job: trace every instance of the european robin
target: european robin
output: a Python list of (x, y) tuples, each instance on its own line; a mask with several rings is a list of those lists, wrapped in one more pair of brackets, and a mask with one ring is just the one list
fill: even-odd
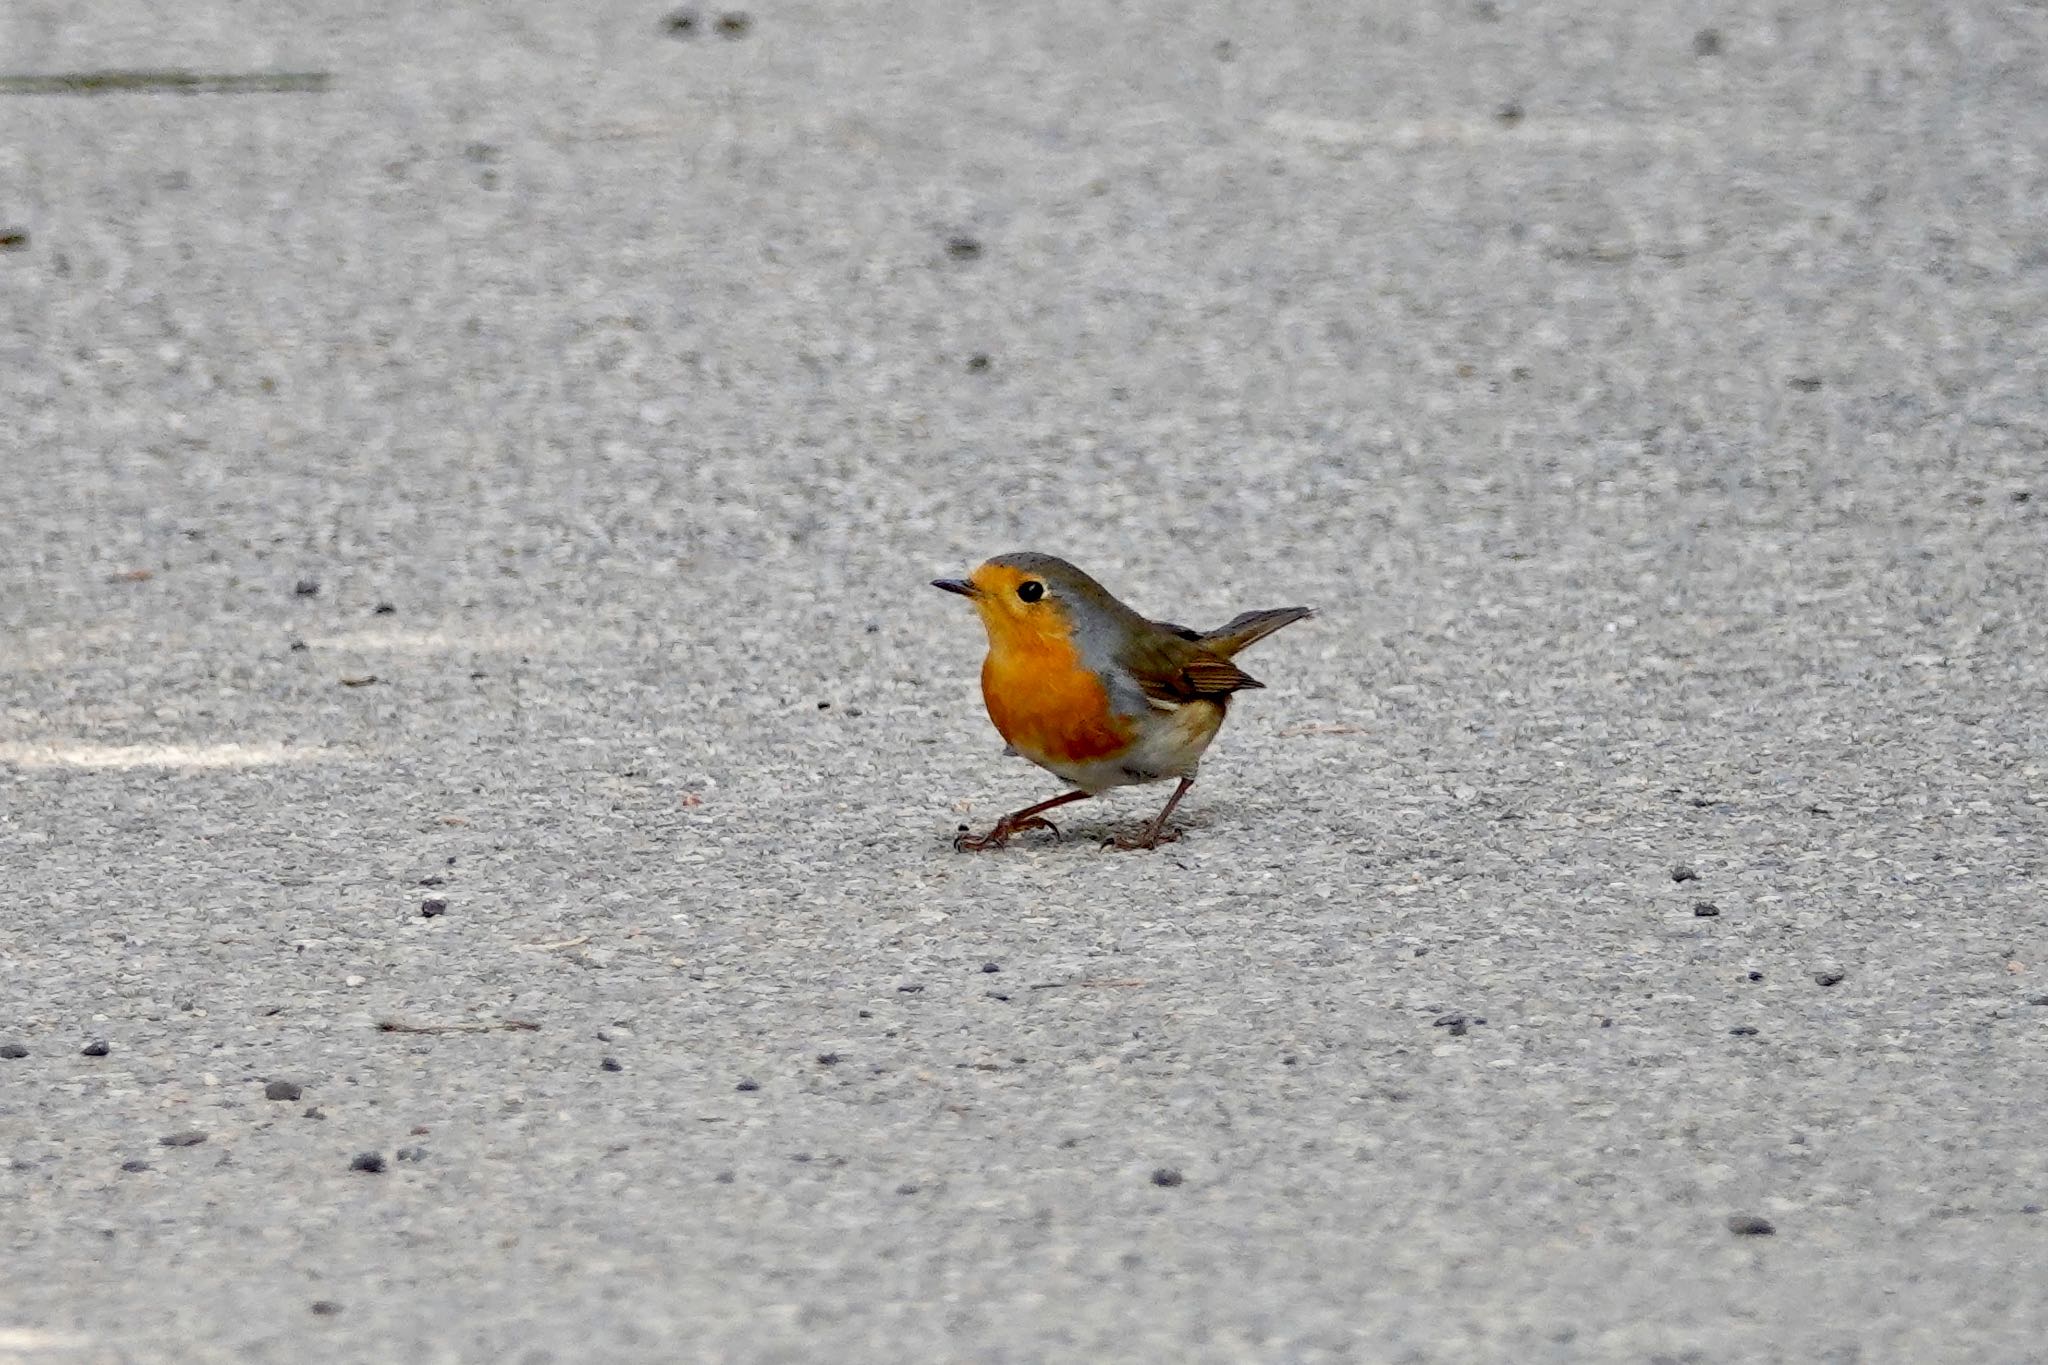
[(992, 557), (965, 579), (936, 579), (934, 586), (966, 597), (975, 604), (989, 640), (980, 680), (988, 715), (1011, 749), (1067, 781), (1076, 789), (1005, 816), (985, 835), (959, 834), (954, 846), (965, 851), (998, 848), (1024, 829), (1058, 830), (1042, 812), (1121, 786), (1178, 778), (1178, 787), (1142, 835), (1112, 840), (1122, 848), (1151, 848), (1172, 837), (1165, 824), (1196, 778), (1199, 761), (1221, 726), (1234, 693), (1264, 686), (1231, 662), (1240, 651), (1273, 632), (1313, 614), (1307, 607), (1247, 611), (1216, 630), (1203, 632), (1142, 617), (1074, 565), (1050, 555), (1026, 552)]

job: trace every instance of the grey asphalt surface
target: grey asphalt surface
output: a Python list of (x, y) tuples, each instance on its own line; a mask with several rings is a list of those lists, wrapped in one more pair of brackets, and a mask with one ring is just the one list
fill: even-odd
[[(781, 3), (671, 32), (660, 5), (147, 5), (0, 7), (0, 76), (128, 68), (332, 74), (324, 93), (1, 93), (0, 269), (0, 1029), (0, 1065), (0, 1363), (180, 1361), (2020, 1361), (2048, 1359), (2048, 818), (2048, 79), (2048, 13), (2024, 5), (1160, 4)], [(958, 856), (950, 835), (1059, 788), (1000, 749), (975, 693), (979, 627), (926, 580), (1019, 547), (1072, 557), (1141, 609), (1207, 627), (1240, 609), (1311, 602), (1322, 616), (1266, 641), (1170, 848), (1147, 856), (1098, 846), (1155, 811), (1160, 787), (1074, 808), (1063, 840)]]

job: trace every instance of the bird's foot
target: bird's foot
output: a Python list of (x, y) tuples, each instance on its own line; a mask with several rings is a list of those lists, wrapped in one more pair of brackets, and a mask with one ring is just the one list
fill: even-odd
[(1013, 835), (1035, 828), (1041, 828), (1051, 832), (1055, 839), (1061, 837), (1058, 828), (1052, 821), (1042, 816), (1031, 816), (1020, 820), (1006, 816), (1001, 819), (984, 835), (972, 835), (964, 830), (955, 836), (953, 845), (957, 851), (979, 851), (999, 849), (1005, 846)]
[(1180, 831), (1173, 829), (1148, 829), (1145, 833), (1117, 835), (1104, 840), (1102, 846), (1128, 851), (1153, 849), (1162, 844), (1178, 841), (1181, 837)]

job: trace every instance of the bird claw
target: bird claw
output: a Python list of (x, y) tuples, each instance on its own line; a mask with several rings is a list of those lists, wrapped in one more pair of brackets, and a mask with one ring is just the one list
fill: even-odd
[(1056, 840), (1061, 837), (1058, 827), (1044, 816), (1033, 816), (1022, 820), (1013, 820), (1009, 817), (1001, 818), (989, 832), (978, 836), (963, 832), (956, 835), (953, 841), (954, 849), (962, 852), (991, 850), (1003, 848), (1012, 836), (1034, 828), (1041, 828), (1050, 832)]
[(1180, 831), (1171, 829), (1149, 831), (1140, 835), (1115, 835), (1103, 840), (1102, 847), (1130, 851), (1155, 849), (1162, 844), (1178, 841), (1181, 837)]

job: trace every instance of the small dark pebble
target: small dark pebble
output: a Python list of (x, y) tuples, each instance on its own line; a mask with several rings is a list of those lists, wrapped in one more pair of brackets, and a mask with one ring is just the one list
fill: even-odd
[(423, 899), (420, 908), (420, 916), (428, 918), (439, 917), (446, 912), (448, 904), (445, 898), (436, 896)]
[(1693, 37), (1693, 53), (1699, 57), (1712, 57), (1721, 55), (1724, 49), (1724, 40), (1719, 30), (1714, 28), (1705, 28), (1698, 31)]
[(1184, 1181), (1184, 1175), (1177, 1169), (1163, 1167), (1154, 1170), (1150, 1176), (1151, 1182), (1156, 1186), (1168, 1188), (1180, 1186)]
[(1764, 972), (1757, 970), (1752, 970), (1747, 973), (1747, 979), (1752, 982), (1759, 982), (1764, 980)]
[(1837, 970), (1815, 972), (1814, 979), (1817, 984), (1823, 987), (1831, 987), (1845, 979), (1845, 973)]
[(383, 616), (396, 614), (397, 608), (391, 602), (380, 602), (373, 608), (373, 615)]
[(966, 369), (970, 372), (986, 372), (991, 366), (991, 357), (986, 353), (977, 352), (970, 356), (966, 362)]
[(600, 1064), (601, 1070), (614, 1073), (622, 1072), (624, 1068), (621, 1062), (616, 1057), (604, 1057)]
[(1484, 1022), (1484, 1020), (1474, 1020), (1465, 1015), (1457, 1013), (1447, 1013), (1438, 1016), (1433, 1022), (1433, 1027), (1446, 1028), (1453, 1037), (1466, 1036), (1470, 1025)]
[(761, 1089), (760, 1083), (756, 1080), (749, 1078), (738, 1082), (735, 1088), (740, 1092), (753, 1092)]
[(307, 652), (310, 648), (309, 644), (303, 639), (292, 639), (289, 644), (288, 648), (290, 652)]
[(0, 230), (0, 251), (10, 251), (26, 249), (30, 241), (30, 234), (26, 229), (10, 228)]
[(25, 1045), (18, 1043), (0, 1044), (0, 1058), (11, 1059), (19, 1059), (26, 1058), (29, 1054), (29, 1050)]
[(415, 1145), (397, 1149), (395, 1155), (398, 1160), (416, 1164), (424, 1162), (428, 1154), (427, 1149), (423, 1146)]
[(2044, 1206), (2038, 1203), (2029, 1203), (2021, 1206), (2020, 1211), (2022, 1214), (2033, 1215), (2041, 1214), (2044, 1210)]
[(986, 974), (992, 974), (999, 973), (1001, 969), (1000, 965), (993, 961), (983, 962), (980, 971)]
[(817, 1055), (815, 1060), (819, 1065), (830, 1066), (838, 1064), (841, 1060), (840, 1055), (835, 1052), (825, 1052)]
[(1720, 913), (1718, 906), (1710, 901), (1700, 901), (1693, 904), (1693, 916), (1705, 918), (1718, 917)]
[(1753, 1215), (1730, 1215), (1726, 1221), (1726, 1225), (1731, 1232), (1741, 1236), (1757, 1236), (1772, 1235), (1775, 1231), (1774, 1225), (1766, 1219)]
[(150, 1164), (137, 1158), (123, 1162), (120, 1169), (125, 1172), (136, 1173), (145, 1172), (151, 1169)]
[(1755, 1026), (1735, 1026), (1729, 1030), (1731, 1035), (1742, 1037), (1758, 1036), (1759, 1031)]
[(920, 1192), (921, 1188), (918, 1184), (906, 1182), (898, 1185), (895, 1190), (897, 1194), (903, 1196), (915, 1195)]
[(315, 1300), (308, 1307), (313, 1314), (321, 1316), (333, 1316), (339, 1314), (341, 1310), (341, 1305), (335, 1301), (327, 1300)]
[(692, 37), (701, 30), (701, 18), (696, 10), (685, 8), (675, 10), (669, 13), (662, 22), (663, 31), (675, 37)]
[(166, 1147), (186, 1147), (204, 1144), (209, 1139), (206, 1132), (198, 1130), (187, 1130), (159, 1137), (159, 1144)]
[(964, 261), (977, 259), (983, 254), (983, 245), (978, 239), (967, 235), (954, 235), (946, 242), (946, 251), (951, 258)]
[(1495, 113), (1496, 120), (1504, 126), (1511, 127), (1518, 125), (1525, 118), (1525, 110), (1520, 103), (1511, 101), (1500, 106)]
[(2027, 1001), (2028, 1005), (2048, 1007), (2048, 994), (2030, 996)]
[(752, 17), (748, 13), (741, 11), (732, 11), (718, 16), (715, 27), (720, 36), (730, 39), (738, 39), (746, 36), (751, 30), (753, 23)]
[(1690, 866), (1680, 864), (1672, 867), (1669, 874), (1674, 883), (1684, 883), (1699, 880), (1699, 873)]
[(110, 1046), (105, 1040), (95, 1039), (85, 1044), (81, 1051), (81, 1055), (88, 1057), (106, 1057), (110, 1051)]
[(267, 1082), (264, 1092), (265, 1098), (272, 1101), (296, 1101), (302, 1097), (302, 1087), (296, 1083), (282, 1078)]
[(2030, 501), (2033, 495), (2031, 490), (2015, 490), (2010, 495), (2010, 500), (2017, 504), (2024, 504)]
[(304, 1110), (302, 1116), (310, 1120), (323, 1121), (327, 1118), (325, 1111), (319, 1105), (313, 1105)]
[(1817, 391), (1822, 387), (1823, 381), (1819, 376), (1794, 376), (1787, 379), (1788, 386), (1795, 390), (1808, 393)]
[(308, 578), (298, 580), (293, 587), (295, 595), (303, 597), (313, 597), (318, 595), (322, 589), (319, 581)]
[(386, 1171), (386, 1163), (384, 1158), (379, 1152), (369, 1151), (359, 1153), (351, 1159), (349, 1170), (374, 1174)]
[(897, 990), (900, 993), (912, 994), (922, 992), (924, 988), (923, 984), (909, 983), (898, 985)]
[(730, 1170), (725, 1170), (717, 1173), (714, 1177), (716, 1183), (729, 1185), (735, 1182), (735, 1173)]

